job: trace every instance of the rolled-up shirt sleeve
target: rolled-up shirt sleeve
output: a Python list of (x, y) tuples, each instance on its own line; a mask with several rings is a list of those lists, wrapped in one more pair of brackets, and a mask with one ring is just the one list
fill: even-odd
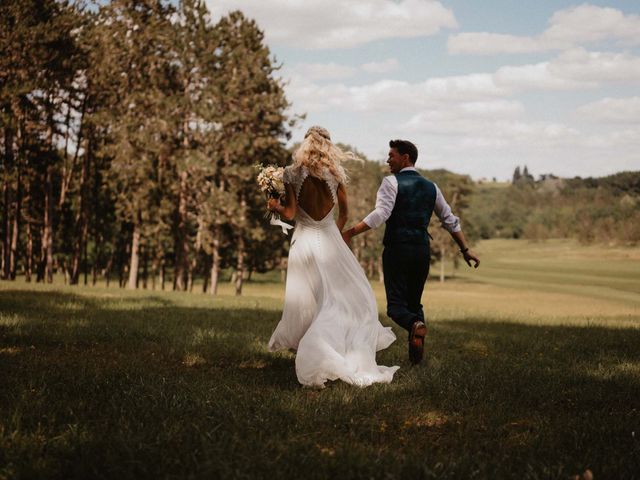
[(384, 178), (377, 193), (375, 209), (365, 217), (363, 221), (372, 229), (379, 227), (381, 225), (387, 221), (391, 214), (395, 204), (397, 193), (397, 179), (393, 176), (389, 176)]
[(434, 210), (434, 212), (439, 219), (442, 227), (451, 233), (461, 231), (460, 221), (458, 217), (453, 214), (451, 209), (444, 197), (438, 186), (436, 184), (436, 200)]

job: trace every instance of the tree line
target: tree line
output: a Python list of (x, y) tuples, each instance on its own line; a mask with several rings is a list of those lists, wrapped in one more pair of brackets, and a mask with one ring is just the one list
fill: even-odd
[(54, 271), (63, 273), (69, 283), (96, 281), (96, 277), (116, 278), (120, 286), (165, 288), (165, 283), (178, 290), (192, 289), (194, 276), (204, 278), (204, 289), (215, 294), (222, 268), (232, 267), (238, 295), (248, 272), (273, 268), (282, 256), (283, 241), (263, 221), (264, 199), (254, 186), (255, 163), (286, 164), (288, 155), (285, 145), (296, 119), (286, 113), (289, 106), (281, 82), (274, 74), (278, 67), (264, 42), (263, 34), (255, 22), (234, 11), (213, 24), (203, 1), (117, 0), (92, 4), (54, 0), (8, 0), (0, 3), (0, 125), (3, 136), (0, 145), (1, 204), (1, 277), (14, 280), (20, 271), (28, 281), (52, 282)]
[(525, 168), (525, 174), (516, 169), (511, 184), (486, 183), (478, 185), (470, 199), (467, 215), (470, 236), (477, 239), (500, 238), (523, 238), (533, 240), (541, 240), (551, 238), (574, 238), (583, 243), (601, 243), (632, 246), (640, 243), (640, 172), (623, 172), (599, 178), (560, 178), (551, 174), (540, 175), (537, 181)]
[[(292, 149), (285, 148), (298, 117), (291, 115), (282, 83), (275, 74), (279, 66), (271, 55), (258, 24), (235, 11), (213, 24), (203, 1), (115, 0), (93, 4), (56, 0), (8, 0), (0, 3), (0, 183), (0, 278), (14, 280), (21, 274), (28, 281), (52, 282), (54, 273), (63, 274), (68, 284), (95, 283), (99, 277), (125, 287), (193, 290), (195, 279), (201, 280), (203, 291), (215, 294), (223, 274), (241, 295), (244, 281), (253, 273), (286, 267), (287, 238), (265, 220), (265, 200), (256, 186), (254, 164), (289, 164)], [(600, 179), (561, 179), (549, 174), (535, 180), (526, 167), (515, 170), (512, 184), (475, 183), (467, 176), (439, 170), (421, 172), (439, 185), (470, 239), (575, 237), (583, 240), (636, 244), (640, 239), (640, 173), (628, 172)], [(351, 222), (361, 220), (375, 204), (376, 191), (388, 169), (346, 145), (363, 160), (346, 162)], [(353, 239), (353, 251), (369, 277), (381, 279), (382, 228)], [(430, 225), (432, 259), (457, 262), (457, 251), (434, 217)]]

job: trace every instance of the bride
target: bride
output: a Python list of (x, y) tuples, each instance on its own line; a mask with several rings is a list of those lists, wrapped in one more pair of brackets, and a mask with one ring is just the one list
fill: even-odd
[[(353, 254), (343, 240), (340, 232), (346, 223), (348, 209), (345, 185), (348, 180), (340, 162), (349, 156), (333, 144), (326, 129), (315, 126), (308, 130), (302, 143), (293, 156), (293, 165), (285, 167), (284, 178), (286, 191), (283, 203), (276, 199), (269, 200), (268, 208), (289, 220), (295, 218), (296, 224), (290, 247), (283, 314), (269, 342), (269, 350), (293, 349), (297, 351), (295, 364), (298, 381), (305, 386), (323, 387), (326, 381), (339, 379), (358, 386), (367, 386), (375, 382), (389, 383), (398, 368), (376, 365), (376, 352), (389, 346), (396, 338), (390, 327), (383, 327), (379, 321), (375, 297), (364, 272)], [(334, 222), (334, 212), (337, 204), (338, 220)]]

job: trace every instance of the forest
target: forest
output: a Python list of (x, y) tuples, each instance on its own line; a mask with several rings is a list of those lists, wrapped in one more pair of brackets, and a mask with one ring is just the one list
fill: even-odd
[[(68, 284), (95, 284), (99, 279), (128, 288), (192, 290), (196, 279), (202, 291), (215, 295), (220, 281), (232, 281), (237, 295), (253, 273), (285, 268), (288, 238), (265, 220), (265, 199), (255, 184), (256, 164), (287, 165), (295, 145), (290, 145), (292, 131), (302, 118), (286, 99), (284, 82), (276, 74), (281, 66), (270, 52), (259, 25), (237, 10), (213, 23), (203, 1), (116, 0), (94, 3), (47, 0), (7, 0), (0, 3), (0, 178), (3, 186), (0, 198), (0, 275), (3, 279), (50, 283), (57, 274)], [(640, 239), (640, 172), (627, 172), (600, 179), (561, 179), (549, 174), (536, 179), (517, 168), (511, 183), (475, 182), (469, 177), (442, 170), (422, 171), (440, 186), (471, 241), (489, 238), (577, 238), (581, 241), (635, 245)], [(362, 219), (375, 204), (376, 191), (387, 169), (383, 163), (357, 152), (357, 146), (341, 145), (362, 159), (345, 164), (349, 175), (350, 223)], [(381, 229), (356, 238), (352, 248), (370, 278), (380, 278)], [(433, 259), (458, 262), (457, 251), (435, 218), (430, 225)]]

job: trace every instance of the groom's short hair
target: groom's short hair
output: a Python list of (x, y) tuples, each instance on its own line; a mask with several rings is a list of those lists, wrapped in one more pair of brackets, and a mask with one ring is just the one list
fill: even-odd
[(405, 140), (391, 140), (389, 143), (390, 148), (394, 148), (402, 155), (407, 154), (412, 164), (416, 163), (418, 156), (418, 151), (416, 146), (412, 142)]

